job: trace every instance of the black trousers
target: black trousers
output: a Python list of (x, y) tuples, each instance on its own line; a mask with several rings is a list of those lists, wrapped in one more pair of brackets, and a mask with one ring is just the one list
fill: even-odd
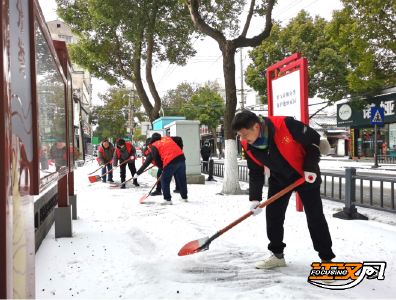
[(208, 164), (209, 160), (209, 156), (205, 156), (201, 157), (203, 158), (203, 171), (204, 173), (206, 169), (206, 172), (208, 172), (208, 168), (209, 162)]
[(135, 161), (131, 162), (133, 163), (127, 163), (120, 166), (120, 171), (121, 183), (125, 182), (126, 178), (126, 167), (127, 165), (129, 169), (133, 178), (134, 174), (135, 176), (136, 170)]
[[(319, 175), (314, 183), (304, 183), (295, 189), (298, 193), (303, 204), (310, 234), (314, 248), (318, 253), (321, 260), (332, 260), (335, 256), (332, 250), (332, 242), (327, 222), (323, 213), (322, 201), (320, 195), (320, 190), (321, 178)], [(267, 236), (270, 241), (268, 249), (274, 253), (282, 253), (286, 245), (283, 241), (284, 235), (284, 223), (286, 210), (292, 193), (291, 191), (273, 202), (266, 207)], [(270, 176), (269, 182), (268, 195), (268, 199), (286, 187), (279, 184), (279, 181), (271, 180)]]

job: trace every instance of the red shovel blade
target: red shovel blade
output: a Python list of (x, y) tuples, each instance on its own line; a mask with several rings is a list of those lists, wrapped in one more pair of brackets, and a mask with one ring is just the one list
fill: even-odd
[(139, 203), (141, 203), (146, 199), (147, 199), (148, 196), (144, 195), (146, 196), (144, 196), (140, 199)]
[(94, 183), (98, 181), (98, 179), (102, 178), (98, 175), (94, 175), (96, 176), (89, 176), (88, 178), (91, 183)]
[(206, 244), (206, 242), (210, 239), (207, 237), (192, 241), (188, 243), (182, 247), (178, 254), (180, 256), (184, 256), (196, 253), (205, 251), (209, 249), (209, 244)]

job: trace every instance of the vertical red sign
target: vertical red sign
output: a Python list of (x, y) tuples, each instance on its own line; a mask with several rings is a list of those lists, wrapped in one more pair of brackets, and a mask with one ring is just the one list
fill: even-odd
[[(268, 116), (291, 116), (298, 120), (299, 120), (308, 125), (309, 125), (308, 100), (308, 64), (306, 58), (301, 57), (301, 53), (296, 53), (283, 60), (267, 68), (267, 81), (268, 103)], [(303, 206), (300, 198), (296, 194), (296, 210), (302, 212), (303, 210)]]

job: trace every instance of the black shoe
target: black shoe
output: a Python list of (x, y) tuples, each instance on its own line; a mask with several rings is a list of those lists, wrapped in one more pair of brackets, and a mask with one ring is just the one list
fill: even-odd
[(126, 189), (126, 188), (125, 184), (121, 184), (120, 188), (122, 189)]
[(111, 182), (109, 183), (114, 183), (114, 181), (112, 179), (107, 181)]
[(149, 195), (153, 196), (162, 195), (162, 192), (157, 190), (156, 190)]
[(180, 191), (176, 189), (172, 191), (175, 193), (180, 193)]
[(137, 181), (137, 179), (134, 179), (133, 182), (134, 185), (138, 187), (139, 186), (140, 186)]

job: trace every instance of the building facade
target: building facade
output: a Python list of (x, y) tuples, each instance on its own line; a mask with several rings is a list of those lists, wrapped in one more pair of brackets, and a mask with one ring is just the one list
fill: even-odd
[[(377, 136), (377, 155), (396, 155), (396, 114), (395, 109), (396, 93), (391, 93), (389, 94), (377, 96), (366, 100), (367, 104), (366, 107), (361, 112), (354, 109), (347, 103), (337, 105), (337, 126), (342, 128), (346, 126), (350, 128), (351, 140), (351, 155), (355, 157), (374, 157), (375, 143), (375, 133)], [(371, 115), (371, 107), (384, 107), (384, 125), (380, 126), (378, 124), (376, 134), (374, 131), (374, 125), (371, 125), (370, 121)]]
[[(86, 154), (92, 155), (92, 130), (89, 121), (90, 108), (92, 105), (92, 86), (90, 73), (86, 70), (73, 63), (72, 66), (73, 70), (72, 75), (73, 92), (76, 99), (78, 99), (74, 106), (74, 117), (75, 135), (80, 154), (80, 159), (83, 159)], [(53, 39), (64, 39), (68, 43), (75, 43), (78, 41), (78, 37), (73, 34), (69, 26), (61, 20), (46, 22)]]

